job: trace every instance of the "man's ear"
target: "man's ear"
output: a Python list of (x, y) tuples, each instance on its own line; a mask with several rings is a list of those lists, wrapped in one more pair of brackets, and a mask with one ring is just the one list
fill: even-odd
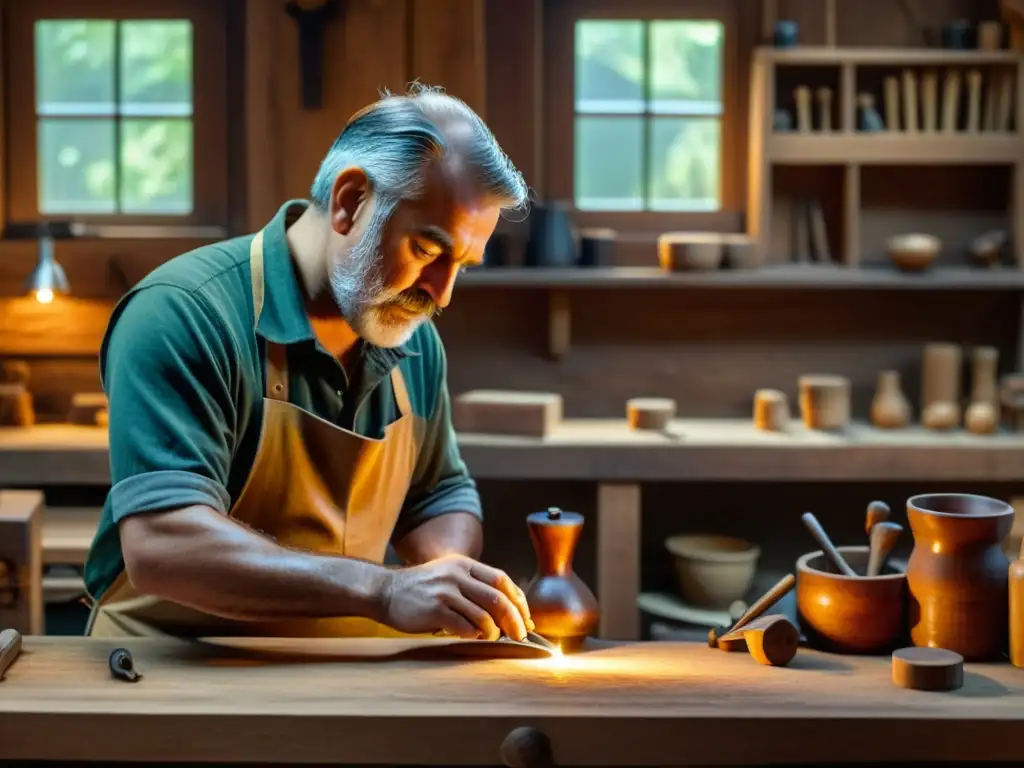
[(331, 192), (331, 224), (334, 231), (341, 235), (347, 235), (354, 225), (358, 211), (368, 198), (369, 188), (369, 180), (364, 171), (356, 166), (341, 171), (336, 178)]

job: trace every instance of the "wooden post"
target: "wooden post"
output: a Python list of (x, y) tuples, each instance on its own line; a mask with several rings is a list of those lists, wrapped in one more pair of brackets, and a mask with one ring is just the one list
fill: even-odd
[(641, 491), (637, 484), (609, 484), (601, 483), (597, 491), (597, 595), (601, 612), (599, 636), (603, 639), (626, 640), (640, 640), (639, 610), (637, 602), (640, 592), (641, 537)]
[(42, 590), (43, 564), (42, 532), (44, 497), (40, 491), (0, 491), (0, 629), (12, 628), (24, 635), (44, 635), (44, 620)]

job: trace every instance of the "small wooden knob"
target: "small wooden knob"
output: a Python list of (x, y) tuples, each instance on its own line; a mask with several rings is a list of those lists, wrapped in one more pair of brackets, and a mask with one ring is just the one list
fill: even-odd
[(757, 429), (765, 431), (781, 431), (788, 425), (790, 414), (787, 396), (783, 392), (773, 389), (761, 389), (756, 391), (754, 401), (754, 424)]
[(630, 429), (637, 430), (645, 430), (664, 431), (670, 422), (676, 415), (677, 408), (674, 400), (667, 398), (635, 398), (627, 401), (627, 419)]
[(892, 655), (892, 678), (894, 683), (905, 688), (927, 691), (948, 691), (960, 688), (963, 684), (963, 658), (957, 653), (943, 649), (923, 647), (911, 647), (895, 651)]
[(500, 749), (500, 753), (503, 764), (509, 768), (556, 768), (550, 740), (543, 732), (536, 728), (523, 726), (512, 730), (505, 738)]

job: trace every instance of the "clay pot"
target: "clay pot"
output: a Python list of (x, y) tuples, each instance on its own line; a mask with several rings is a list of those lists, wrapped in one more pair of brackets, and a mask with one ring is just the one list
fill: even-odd
[[(797, 560), (797, 607), (800, 627), (809, 644), (816, 649), (837, 653), (858, 654), (887, 653), (904, 644), (906, 637), (907, 576), (889, 564), (880, 576), (854, 578), (826, 571), (826, 559), (820, 550), (805, 554)], [(865, 574), (868, 562), (869, 546), (849, 546), (836, 548), (856, 573)]]
[(876, 427), (883, 429), (896, 429), (905, 427), (908, 423), (910, 418), (910, 405), (901, 388), (900, 377), (897, 371), (887, 370), (879, 373), (877, 388), (871, 406), (871, 420)]
[(582, 515), (552, 507), (545, 511), (531, 514), (527, 517), (527, 525), (538, 563), (538, 571), (526, 588), (525, 595), (537, 633), (558, 645), (565, 652), (577, 651), (586, 638), (596, 629), (599, 619), (599, 606), (593, 593), (573, 571), (573, 559), (584, 522)]
[(907, 502), (908, 521), (914, 538), (914, 549), (908, 562), (909, 616), (912, 643), (917, 646), (938, 647), (953, 651), (970, 661), (994, 660), (1007, 650), (1008, 638), (1008, 577), (1009, 561), (1001, 546), (1013, 525), (1014, 509), (1001, 500), (971, 494), (927, 494), (911, 497)]
[(760, 552), (759, 546), (741, 539), (717, 535), (676, 535), (665, 540), (665, 546), (674, 556), (675, 568), (681, 593), (684, 599), (690, 606), (715, 610), (726, 610), (734, 601), (743, 599), (751, 588)]
[(941, 247), (941, 240), (931, 235), (917, 233), (894, 236), (888, 240), (887, 247), (890, 258), (898, 269), (910, 272), (922, 271), (930, 267), (939, 254)]

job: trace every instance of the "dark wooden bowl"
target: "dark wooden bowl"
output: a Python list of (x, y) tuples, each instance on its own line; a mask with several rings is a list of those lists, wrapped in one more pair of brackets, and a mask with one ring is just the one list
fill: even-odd
[[(881, 576), (854, 578), (824, 571), (826, 560), (821, 550), (802, 555), (797, 562), (797, 604), (800, 626), (809, 646), (828, 652), (852, 654), (873, 654), (889, 652), (906, 644), (907, 626), (907, 584), (905, 572), (888, 565)], [(855, 572), (865, 574), (868, 559), (869, 546), (850, 546), (837, 548)]]

